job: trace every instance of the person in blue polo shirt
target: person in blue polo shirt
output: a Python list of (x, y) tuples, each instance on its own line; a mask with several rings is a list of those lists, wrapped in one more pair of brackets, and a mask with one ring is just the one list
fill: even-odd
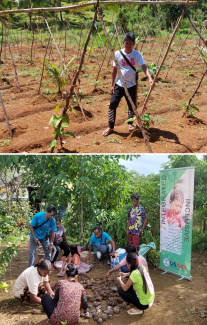
[[(95, 226), (97, 227), (94, 227), (94, 233), (91, 237), (90, 239), (89, 254), (84, 258), (89, 261), (91, 253), (93, 245), (94, 245), (94, 253), (95, 253), (98, 260), (101, 261), (104, 254), (108, 254), (108, 256), (109, 258), (109, 255), (114, 256), (115, 256), (115, 243), (113, 239), (105, 232), (102, 232), (101, 228), (99, 226)], [(108, 245), (106, 242), (107, 240), (109, 243)], [(108, 261), (109, 263), (111, 262), (109, 261)], [(113, 247), (113, 252), (112, 250)]]
[[(51, 255), (53, 246), (53, 242), (55, 237), (55, 231), (57, 231), (55, 218), (54, 218), (57, 212), (56, 208), (52, 206), (47, 208), (47, 212), (42, 212), (36, 213), (31, 221), (30, 226), (30, 242), (29, 263), (29, 267), (33, 266), (35, 261), (35, 255), (37, 246), (41, 243), (45, 253), (45, 259), (47, 260), (51, 260)], [(51, 233), (50, 242), (49, 239), (49, 231), (51, 227)]]

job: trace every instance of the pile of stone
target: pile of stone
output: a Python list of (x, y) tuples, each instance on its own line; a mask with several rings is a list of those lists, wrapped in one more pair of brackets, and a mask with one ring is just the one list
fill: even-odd
[[(116, 285), (114, 280), (110, 280), (106, 281), (102, 278), (93, 278), (88, 275), (84, 275), (79, 276), (79, 281), (83, 286), (86, 290), (87, 296), (87, 300), (89, 304), (86, 313), (82, 313), (80, 317), (92, 318), (100, 324), (104, 321), (108, 319), (112, 319), (114, 314), (119, 314), (121, 308), (126, 309), (127, 303), (119, 296), (118, 289)], [(92, 291), (89, 294), (89, 290)]]

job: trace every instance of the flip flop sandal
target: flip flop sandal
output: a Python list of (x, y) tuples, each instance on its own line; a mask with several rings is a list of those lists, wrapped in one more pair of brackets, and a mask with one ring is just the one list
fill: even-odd
[(61, 272), (57, 274), (56, 277), (64, 277), (65, 275), (65, 273), (63, 272)]
[(130, 315), (137, 315), (145, 313), (144, 312), (144, 311), (139, 310), (141, 311), (137, 311), (133, 308), (131, 309), (130, 309), (126, 312)]
[(103, 136), (106, 137), (111, 134), (114, 130), (114, 129), (110, 130), (107, 131), (106, 129), (103, 133)]
[(135, 127), (134, 125), (133, 125), (129, 127), (129, 131), (131, 132), (134, 131)]

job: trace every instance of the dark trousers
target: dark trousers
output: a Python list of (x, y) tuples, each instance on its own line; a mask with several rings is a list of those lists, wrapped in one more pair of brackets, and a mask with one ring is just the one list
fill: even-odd
[(56, 306), (56, 305), (54, 301), (50, 296), (51, 295), (45, 294), (42, 297), (41, 302), (44, 310), (47, 315), (48, 318), (50, 318)]
[(141, 310), (146, 310), (148, 307), (148, 305), (142, 305), (139, 300), (135, 292), (134, 291), (132, 286), (128, 289), (129, 290), (125, 292), (121, 287), (119, 287), (118, 292), (122, 299), (124, 299), (126, 302), (131, 303), (136, 307)]
[(54, 259), (50, 262), (54, 263), (56, 261), (59, 254), (61, 250), (61, 248), (64, 252), (63, 256), (67, 256), (66, 257), (68, 256), (70, 252), (69, 245), (64, 241), (63, 241), (59, 244), (55, 242), (53, 243), (57, 250), (56, 255), (55, 253)]
[[(123, 96), (124, 96), (127, 102), (128, 106), (128, 118), (133, 117), (134, 114), (133, 111), (132, 107), (125, 93), (124, 87), (121, 87), (116, 84), (115, 85), (114, 92), (112, 95), (109, 108), (109, 128), (113, 129), (115, 124), (116, 114), (116, 110)], [(135, 103), (136, 97), (136, 85), (129, 88), (128, 89), (129, 94), (131, 97), (134, 103)], [(132, 122), (127, 123), (130, 124), (132, 124)]]

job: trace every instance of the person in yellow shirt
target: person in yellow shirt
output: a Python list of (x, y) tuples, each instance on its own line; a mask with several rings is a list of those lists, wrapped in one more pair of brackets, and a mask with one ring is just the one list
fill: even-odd
[(118, 291), (120, 296), (128, 303), (132, 303), (135, 307), (129, 310), (128, 309), (128, 314), (132, 315), (143, 314), (144, 310), (152, 306), (155, 296), (154, 288), (151, 280), (149, 274), (144, 266), (137, 264), (137, 253), (129, 253), (127, 256), (127, 266), (130, 271), (129, 278), (125, 285), (122, 280), (122, 278), (120, 275), (117, 279), (120, 284), (120, 287)]

